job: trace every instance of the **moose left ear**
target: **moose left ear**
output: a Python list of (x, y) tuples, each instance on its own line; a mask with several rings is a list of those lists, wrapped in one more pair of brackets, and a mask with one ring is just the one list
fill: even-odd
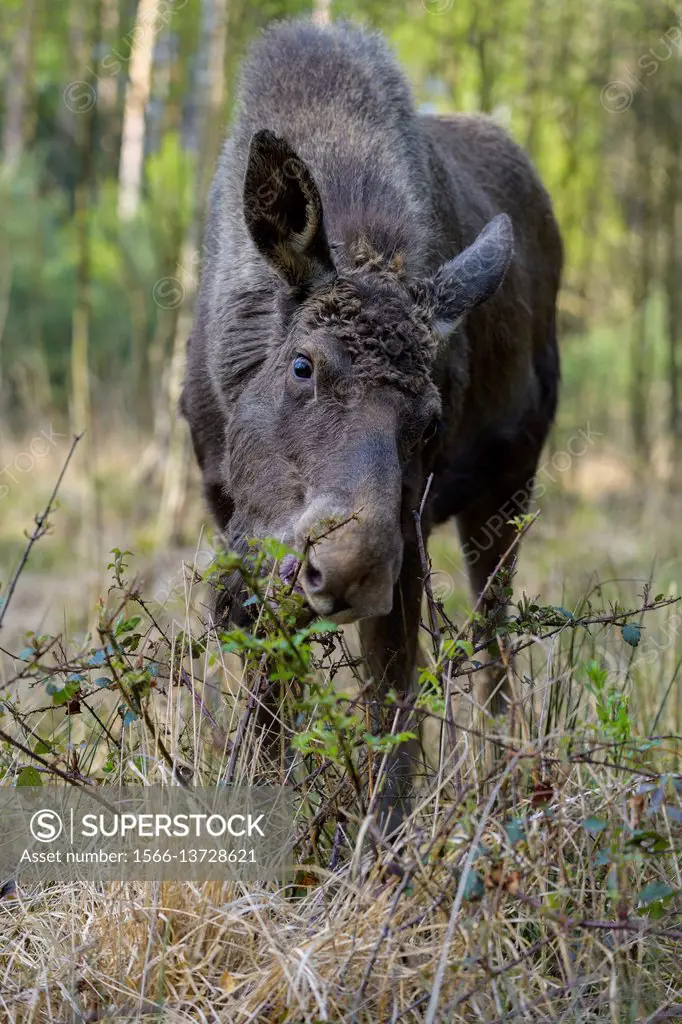
[(440, 333), (446, 336), (454, 330), (468, 312), (494, 295), (502, 282), (513, 256), (513, 231), (510, 218), (505, 214), (499, 214), (491, 220), (471, 245), (456, 257), (439, 268), (431, 282), (436, 298), (436, 324)]
[(335, 272), (324, 226), (322, 204), (318, 189), (308, 167), (287, 142), (270, 131), (263, 130), (253, 134), (249, 150), (243, 197), (245, 222), (254, 244), (273, 269), (291, 288), (312, 286)]

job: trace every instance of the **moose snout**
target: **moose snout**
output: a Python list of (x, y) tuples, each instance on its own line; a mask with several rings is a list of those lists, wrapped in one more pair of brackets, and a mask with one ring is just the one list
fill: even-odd
[(377, 523), (373, 526), (351, 520), (319, 539), (308, 543), (299, 579), (309, 605), (317, 614), (331, 619), (339, 624), (349, 623), (362, 618), (386, 615), (391, 611), (393, 600), (393, 589), (399, 573), (402, 556), (402, 539), (399, 529), (380, 528)]
[(322, 543), (311, 548), (307, 555), (302, 572), (302, 585), (308, 602), (316, 613), (332, 619), (339, 624), (352, 622), (363, 617), (386, 615), (391, 611), (393, 598), (393, 568), (371, 560), (361, 551), (351, 555), (346, 547)]

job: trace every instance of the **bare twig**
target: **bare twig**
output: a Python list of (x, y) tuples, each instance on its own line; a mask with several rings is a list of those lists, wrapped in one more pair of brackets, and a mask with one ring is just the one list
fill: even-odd
[(261, 673), (265, 668), (265, 655), (262, 656), (260, 669), (256, 674), (250, 693), (246, 709), (239, 723), (237, 734), (233, 742), (224, 782), (228, 785), (232, 783), (236, 767), (237, 759), (247, 728), (258, 704), (258, 695), (262, 681)]
[(422, 520), (423, 512), (433, 479), (433, 474), (429, 475), (418, 511), (413, 509), (413, 516), (423, 576), (423, 582), (426, 595), (429, 615), (430, 629), (434, 651), (434, 655), (437, 661), (439, 656), (441, 643), (441, 635), (438, 623), (437, 612), (431, 582), (431, 569), (425, 546), (422, 529)]
[(19, 579), (24, 569), (34, 545), (47, 532), (49, 525), (48, 519), (53, 509), (57, 494), (76, 447), (83, 436), (83, 431), (73, 437), (69, 451), (49, 500), (42, 514), (36, 515), (35, 520), (36, 525), (34, 530), (28, 537), (28, 542), (24, 550), (18, 566), (8, 588), (7, 594), (0, 609), (0, 628), (1, 628)]

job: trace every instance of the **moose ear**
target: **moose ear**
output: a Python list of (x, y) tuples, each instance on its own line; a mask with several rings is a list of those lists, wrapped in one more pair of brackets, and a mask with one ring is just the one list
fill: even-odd
[(510, 218), (505, 214), (499, 214), (491, 220), (471, 245), (456, 257), (439, 268), (431, 283), (436, 299), (435, 319), (439, 333), (446, 336), (454, 330), (468, 312), (494, 295), (502, 282), (513, 256), (513, 232)]
[(244, 186), (244, 214), (247, 227), (255, 246), (280, 277), (292, 288), (309, 288), (336, 273), (325, 232), (321, 199), (317, 187), (307, 166), (286, 141), (265, 129), (254, 134), (251, 140)]

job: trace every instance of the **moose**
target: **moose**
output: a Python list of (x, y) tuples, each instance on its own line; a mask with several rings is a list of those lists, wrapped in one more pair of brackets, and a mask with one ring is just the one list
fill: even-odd
[[(488, 581), (516, 536), (509, 518), (528, 507), (539, 455), (555, 413), (559, 376), (555, 305), (562, 266), (562, 244), (548, 195), (527, 156), (489, 116), (418, 114), (406, 79), (382, 37), (346, 22), (324, 27), (298, 20), (272, 25), (254, 42), (242, 68), (234, 120), (218, 164), (208, 202), (204, 264), (188, 351), (181, 410), (188, 421), (208, 504), (229, 549), (245, 551), (247, 538), (276, 537), (303, 556), (295, 566), (285, 558), (280, 573), (296, 580), (310, 613), (341, 624), (357, 623), (362, 651), (377, 700), (392, 689), (408, 703), (414, 682), (425, 568), (420, 548), (435, 526), (454, 517), (465, 553), (473, 596), (485, 605)], [(395, 750), (383, 799), (390, 807), (404, 805), (415, 751), (407, 744)], [(217, 615), (224, 620), (247, 615), (237, 582), (216, 595)], [(502, 685), (488, 682), (478, 699), (497, 715), (507, 705)], [(339, 528), (319, 530), (328, 521)]]

